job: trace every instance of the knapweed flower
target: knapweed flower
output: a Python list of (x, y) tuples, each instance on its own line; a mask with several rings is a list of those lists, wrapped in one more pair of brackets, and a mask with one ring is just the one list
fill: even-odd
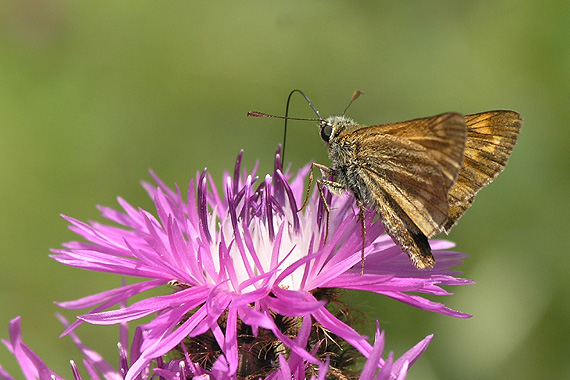
[[(409, 365), (414, 363), (425, 350), (432, 336), (427, 337), (395, 361), (391, 352), (386, 361), (382, 360), (382, 355), (384, 347), (384, 334), (377, 325), (375, 341), (371, 354), (358, 378), (362, 380), (374, 380), (405, 379)], [(129, 353), (134, 359), (139, 353), (141, 335), (134, 333), (132, 350), (128, 353), (127, 345), (125, 339), (127, 335), (125, 323), (121, 327), (121, 338), (122, 344), (118, 342), (119, 356), (119, 367), (118, 371), (99, 354), (83, 344), (77, 335), (73, 331), (69, 334), (82, 354), (82, 362), (89, 379), (123, 380), (129, 369)], [(23, 342), (19, 316), (10, 322), (10, 340), (1, 340), (15, 357), (19, 364), (25, 378), (29, 380), (63, 380), (64, 378), (51, 369), (36, 353)], [(185, 357), (167, 362), (160, 359), (143, 369), (136, 379), (141, 380), (156, 378), (156, 374), (166, 380), (184, 380), (188, 379), (203, 380), (224, 380), (234, 378), (224, 373), (214, 373), (217, 371), (207, 371), (191, 361), (189, 353), (184, 349)], [(307, 362), (293, 352), (288, 360), (279, 354), (279, 368), (265, 378), (269, 380), (294, 380), (340, 378), (334, 368), (330, 368), (330, 359), (315, 366), (309, 366)], [(79, 369), (74, 361), (70, 360), (71, 371), (74, 380), (82, 379)], [(12, 376), (0, 366), (0, 380), (15, 380)], [(307, 330), (299, 335), (301, 339), (308, 339)], [(58, 316), (63, 325), (69, 325), (63, 317)]]
[[(138, 328), (135, 332), (129, 350), (127, 324), (120, 324), (120, 341), (117, 345), (119, 353), (118, 358), (119, 367), (117, 370), (97, 352), (84, 345), (75, 332), (70, 332), (70, 336), (82, 355), (82, 364), (89, 379), (98, 380), (102, 379), (109, 380), (123, 380), (128, 372), (129, 362), (134, 361), (139, 356), (142, 337)], [(32, 349), (23, 342), (21, 329), (20, 316), (11, 320), (9, 329), (10, 339), (1, 341), (16, 358), (24, 375), (27, 380), (63, 380), (64, 378), (51, 369)], [(137, 380), (149, 380), (155, 378), (158, 374), (162, 379), (175, 380), (185, 380), (189, 378), (207, 380), (205, 379), (217, 380), (207, 371), (190, 361), (183, 358), (165, 362), (161, 358), (145, 366), (136, 377)], [(69, 360), (73, 379), (78, 380), (83, 379), (74, 360)], [(0, 380), (15, 380), (12, 376), (0, 366)], [(407, 355), (406, 362), (413, 358), (410, 354), (418, 356), (416, 346), (401, 358), (402, 362)], [(58, 314), (58, 318), (64, 326), (69, 326), (67, 320)]]
[[(56, 373), (29, 347), (23, 342), (21, 328), (20, 317), (16, 317), (10, 323), (9, 332), (10, 336), (9, 340), (1, 340), (4, 344), (16, 358), (26, 379), (31, 380), (35, 379), (46, 380), (57, 380), (65, 378)], [(117, 344), (119, 351), (118, 360), (120, 368), (117, 370), (100, 355), (96, 352), (83, 344), (77, 335), (73, 332), (70, 333), (71, 338), (82, 354), (82, 362), (85, 369), (91, 379), (121, 380), (124, 379), (124, 375), (128, 370), (128, 358), (126, 340), (126, 325), (121, 325), (121, 341)], [(150, 365), (142, 371), (144, 375), (139, 376), (139, 380), (146, 379), (151, 379), (148, 375), (157, 371), (169, 371), (167, 366), (162, 367), (162, 362), (156, 362), (152, 372)], [(72, 374), (74, 379), (79, 380), (82, 378), (79, 370), (75, 362), (72, 359), (70, 362)], [(5, 380), (15, 380), (12, 376), (0, 366), (0, 379)], [(136, 342), (140, 339), (136, 334), (133, 340), (133, 350), (129, 353), (133, 356), (137, 356), (136, 347)], [(57, 316), (65, 326), (69, 325), (62, 316)]]
[[(367, 214), (364, 274), (360, 273), (362, 233), (353, 197), (326, 196), (331, 209), (328, 224), (322, 201), (315, 190), (303, 212), (298, 210), (306, 190), (304, 182), (310, 167), (302, 168), (295, 177), (283, 172), (278, 149), (273, 174), (260, 179), (242, 167), (240, 152), (233, 173), (224, 175), (223, 192), (218, 191), (206, 170), (196, 175), (196, 182), (190, 181), (186, 197), (178, 187), (173, 191), (152, 173), (157, 185), (143, 184), (156, 206), (156, 215), (133, 207), (119, 197), (123, 211), (100, 207), (103, 217), (117, 224), (84, 223), (69, 217), (70, 228), (88, 242), (68, 242), (52, 256), (61, 263), (80, 268), (142, 278), (147, 280), (58, 305), (69, 309), (93, 308), (67, 329), (66, 334), (83, 322), (106, 325), (132, 321), (153, 314), (152, 321), (140, 327), (143, 337), (140, 356), (129, 369), (127, 379), (133, 378), (152, 360), (166, 354), (181, 343), (188, 346), (192, 361), (201, 361), (206, 369), (227, 374), (228, 378), (241, 377), (244, 371), (265, 378), (278, 364), (280, 355), (295, 355), (318, 367), (318, 357), (331, 356), (325, 337), (310, 339), (310, 345), (297, 338), (304, 326), (318, 326), (323, 335), (346, 342), (366, 358), (372, 356), (373, 346), (351, 326), (344, 311), (330, 311), (340, 289), (365, 290), (385, 295), (419, 308), (461, 318), (470, 316), (413, 293), (449, 295), (440, 285), (461, 285), (472, 281), (453, 277), (459, 273), (450, 269), (461, 263), (464, 254), (442, 250), (452, 247), (451, 242), (431, 241), (437, 263), (432, 271), (418, 271), (385, 233), (381, 224)], [(109, 308), (145, 291), (168, 283), (176, 289), (172, 294), (149, 297), (117, 311)], [(254, 356), (266, 358), (257, 364)]]

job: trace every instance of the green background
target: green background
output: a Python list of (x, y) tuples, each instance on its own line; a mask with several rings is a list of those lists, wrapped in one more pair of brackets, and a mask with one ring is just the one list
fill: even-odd
[[(48, 250), (75, 238), (58, 215), (62, 213), (84, 220), (101, 220), (95, 204), (116, 207), (119, 194), (133, 205), (152, 210), (152, 205), (138, 181), (151, 179), (147, 171), (151, 167), (166, 183), (183, 185), (206, 165), (219, 184), (224, 170), (232, 168), (239, 149), (244, 149), (247, 166), (261, 159), (260, 174), (270, 170), (275, 146), (282, 141), (282, 121), (246, 118), (249, 109), (283, 115), (287, 93), (294, 88), (303, 88), (323, 115), (341, 113), (356, 88), (366, 93), (350, 109), (349, 116), (364, 124), (394, 122), (450, 111), (469, 113), (501, 108), (518, 110), (525, 120), (520, 139), (506, 171), (482, 193), (449, 237), (461, 251), (471, 255), (460, 269), (478, 284), (452, 289), (455, 295), (438, 299), (475, 317), (464, 321), (411, 308), (383, 297), (356, 295), (362, 309), (368, 313), (370, 327), (376, 317), (386, 331), (387, 347), (398, 356), (428, 334), (436, 334), (431, 346), (412, 369), (408, 379), (561, 379), (570, 377), (570, 280), (569, 249), (570, 111), (570, 3), (566, 1), (312, 1), (195, 2), (191, 1), (65, 1), (5, 0), (0, 3), (0, 235), (2, 274), (0, 278), (0, 336), (7, 337), (9, 319), (22, 315), (24, 340), (53, 368), (70, 379), (68, 360), (81, 358), (69, 339), (57, 339), (62, 329), (54, 317), (54, 301), (70, 300), (118, 286), (118, 277), (70, 269), (48, 258)], [(295, 169), (313, 160), (328, 164), (326, 153), (313, 123), (291, 123), (286, 158)], [(82, 326), (78, 331), (83, 340), (115, 364), (117, 327)], [(292, 115), (315, 117), (299, 96), (292, 102)], [(0, 364), (21, 378), (13, 358), (1, 347)]]

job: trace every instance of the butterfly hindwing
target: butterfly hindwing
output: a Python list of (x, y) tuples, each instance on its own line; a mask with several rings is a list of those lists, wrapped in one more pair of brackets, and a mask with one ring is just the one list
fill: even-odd
[(496, 178), (503, 170), (509, 158), (516, 143), (522, 124), (522, 120), (519, 114), (513, 111), (491, 111), (466, 116), (467, 137), (462, 167), (454, 184), (449, 191), (449, 219), (444, 228), (447, 233), (471, 205), (477, 192)]

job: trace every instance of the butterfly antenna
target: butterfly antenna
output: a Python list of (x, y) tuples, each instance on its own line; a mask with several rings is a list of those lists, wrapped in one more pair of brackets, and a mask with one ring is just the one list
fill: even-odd
[(348, 109), (352, 104), (360, 95), (365, 94), (357, 89), (353, 94), (352, 98), (348, 105), (346, 107), (341, 116), (344, 116), (346, 112)]
[(298, 89), (295, 89), (290, 92), (286, 105), (283, 140), (282, 149), (282, 162), (284, 162), (285, 144), (286, 140), (287, 128), (288, 116), (289, 106), (292, 95), (296, 92), (300, 93), (305, 99), (309, 105), (313, 110), (320, 120), (324, 120), (318, 111), (304, 92)]
[[(285, 119), (283, 140), (281, 156), (281, 161), (284, 162), (285, 144), (286, 140), (287, 128), (287, 124), (288, 120), (318, 121), (324, 120), (305, 93), (300, 90), (296, 89), (291, 91), (289, 95), (287, 100), (286, 107), (285, 116), (280, 116), (272, 115), (264, 113), (257, 111), (252, 111), (248, 112), (247, 116), (253, 117), (274, 118)], [(292, 95), (296, 92), (300, 93), (305, 99), (318, 117), (318, 119), (301, 118), (291, 117), (288, 116), (289, 106)]]

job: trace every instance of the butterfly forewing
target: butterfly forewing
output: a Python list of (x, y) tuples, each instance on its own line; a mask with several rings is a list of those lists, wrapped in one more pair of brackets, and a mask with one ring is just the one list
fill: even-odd
[[(335, 170), (337, 179), (353, 192), (361, 202), (372, 206), (379, 212), (387, 232), (410, 257), (418, 268), (431, 268), (434, 262), (427, 238), (438, 234), (448, 220), (449, 211), (448, 194), (451, 187), (455, 182), (461, 167), (466, 138), (466, 129), (464, 115), (450, 113), (406, 122), (366, 127), (348, 127), (328, 147), (338, 153), (352, 151), (355, 156), (342, 164), (335, 153), (330, 156), (336, 158), (335, 167), (350, 163), (345, 169)], [(346, 158), (351, 155), (341, 154)]]
[(373, 126), (368, 128), (388, 134), (405, 138), (424, 147), (441, 167), (443, 172), (446, 186), (451, 187), (455, 181), (461, 168), (466, 140), (467, 135), (464, 116), (457, 113), (446, 113), (436, 116), (395, 123)]
[(435, 263), (427, 237), (400, 207), (396, 201), (383, 189), (376, 189), (375, 193), (376, 205), (376, 210), (382, 215), (381, 220), (387, 232), (397, 244), (409, 257), (417, 268), (423, 269), (432, 268)]
[(449, 191), (449, 221), (444, 225), (447, 233), (471, 205), (477, 192), (492, 181), (504, 168), (516, 143), (522, 124), (522, 120), (519, 114), (513, 111), (491, 111), (482, 113), (465, 116), (467, 129), (467, 137), (462, 166), (456, 181)]
[(365, 200), (375, 208), (379, 208), (380, 203), (379, 199), (386, 198), (383, 193), (387, 194), (398, 206), (397, 214), (405, 214), (421, 232), (428, 236), (432, 236), (441, 231), (441, 226), (447, 221), (448, 211), (447, 195), (449, 190), (440, 166), (422, 146), (404, 138), (390, 135), (381, 134), (368, 137), (365, 142), (355, 144), (355, 155), (358, 163), (359, 175), (369, 193)]

